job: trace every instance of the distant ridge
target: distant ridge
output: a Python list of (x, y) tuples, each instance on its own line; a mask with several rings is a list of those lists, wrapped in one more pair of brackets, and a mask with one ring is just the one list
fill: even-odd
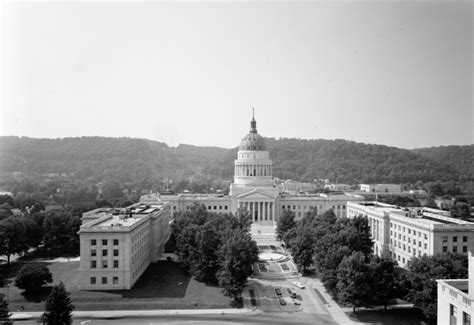
[[(64, 173), (73, 175), (77, 178), (93, 178), (99, 180), (108, 180), (112, 179), (122, 182), (132, 182), (137, 179), (154, 179), (161, 177), (183, 178), (199, 174), (203, 174), (222, 179), (233, 179), (233, 162), (236, 157), (237, 148), (229, 149), (214, 147), (204, 147), (182, 144), (176, 147), (170, 147), (164, 143), (144, 139), (97, 137), (82, 137), (58, 139), (37, 139), (24, 137), (4, 136), (0, 138), (0, 171), (7, 174), (14, 172), (33, 173)], [(275, 177), (305, 181), (311, 181), (316, 178), (325, 178), (343, 183), (382, 182), (407, 183), (435, 181), (466, 180), (474, 180), (474, 145), (424, 148), (410, 150), (382, 145), (365, 144), (344, 140), (309, 140), (285, 138), (281, 139), (266, 138), (267, 148), (273, 161)]]

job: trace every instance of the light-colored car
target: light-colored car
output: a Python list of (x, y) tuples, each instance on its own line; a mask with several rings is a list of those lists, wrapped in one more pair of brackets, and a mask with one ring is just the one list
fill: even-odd
[(305, 285), (300, 282), (293, 282), (293, 284), (297, 287), (301, 289), (304, 289), (305, 287)]

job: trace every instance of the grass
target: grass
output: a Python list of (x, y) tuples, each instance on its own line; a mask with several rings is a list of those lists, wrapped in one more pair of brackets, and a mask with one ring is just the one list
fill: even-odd
[[(198, 282), (186, 274), (180, 266), (171, 262), (164, 261), (151, 264), (139, 280), (131, 290), (113, 290), (95, 291), (79, 290), (78, 283), (79, 271), (79, 262), (51, 263), (41, 263), (48, 266), (53, 276), (53, 285), (62, 281), (71, 295), (72, 300), (76, 310), (118, 310), (153, 309), (183, 309), (206, 308), (226, 308), (231, 307), (231, 300), (223, 295), (221, 289)], [(44, 304), (51, 287), (46, 287), (36, 296), (25, 296), (23, 292), (14, 285), (14, 277), (23, 263), (14, 263), (3, 276), (10, 285), (8, 293), (11, 311), (25, 310), (30, 311), (40, 311), (44, 310)], [(0, 288), (0, 293), (7, 294), (6, 288)]]
[(424, 321), (422, 313), (418, 310), (413, 308), (395, 308), (393, 309), (389, 309), (385, 311), (383, 309), (371, 310), (363, 310), (357, 311), (355, 316), (352, 312), (347, 312), (350, 319), (357, 322), (374, 325), (417, 325), (428, 324)]

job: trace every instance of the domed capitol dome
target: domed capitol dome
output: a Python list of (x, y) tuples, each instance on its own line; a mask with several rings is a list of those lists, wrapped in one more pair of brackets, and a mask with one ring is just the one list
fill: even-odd
[(257, 133), (256, 124), (256, 122), (253, 114), (251, 122), (251, 128), (248, 134), (242, 138), (241, 143), (240, 141), (239, 151), (266, 151), (265, 141), (263, 137)]

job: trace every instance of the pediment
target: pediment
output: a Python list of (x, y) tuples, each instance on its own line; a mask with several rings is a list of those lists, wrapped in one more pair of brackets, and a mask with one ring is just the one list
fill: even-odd
[(260, 199), (274, 199), (275, 197), (274, 193), (265, 191), (260, 189), (252, 189), (252, 190), (242, 193), (237, 196), (237, 199), (253, 199), (257, 200)]

